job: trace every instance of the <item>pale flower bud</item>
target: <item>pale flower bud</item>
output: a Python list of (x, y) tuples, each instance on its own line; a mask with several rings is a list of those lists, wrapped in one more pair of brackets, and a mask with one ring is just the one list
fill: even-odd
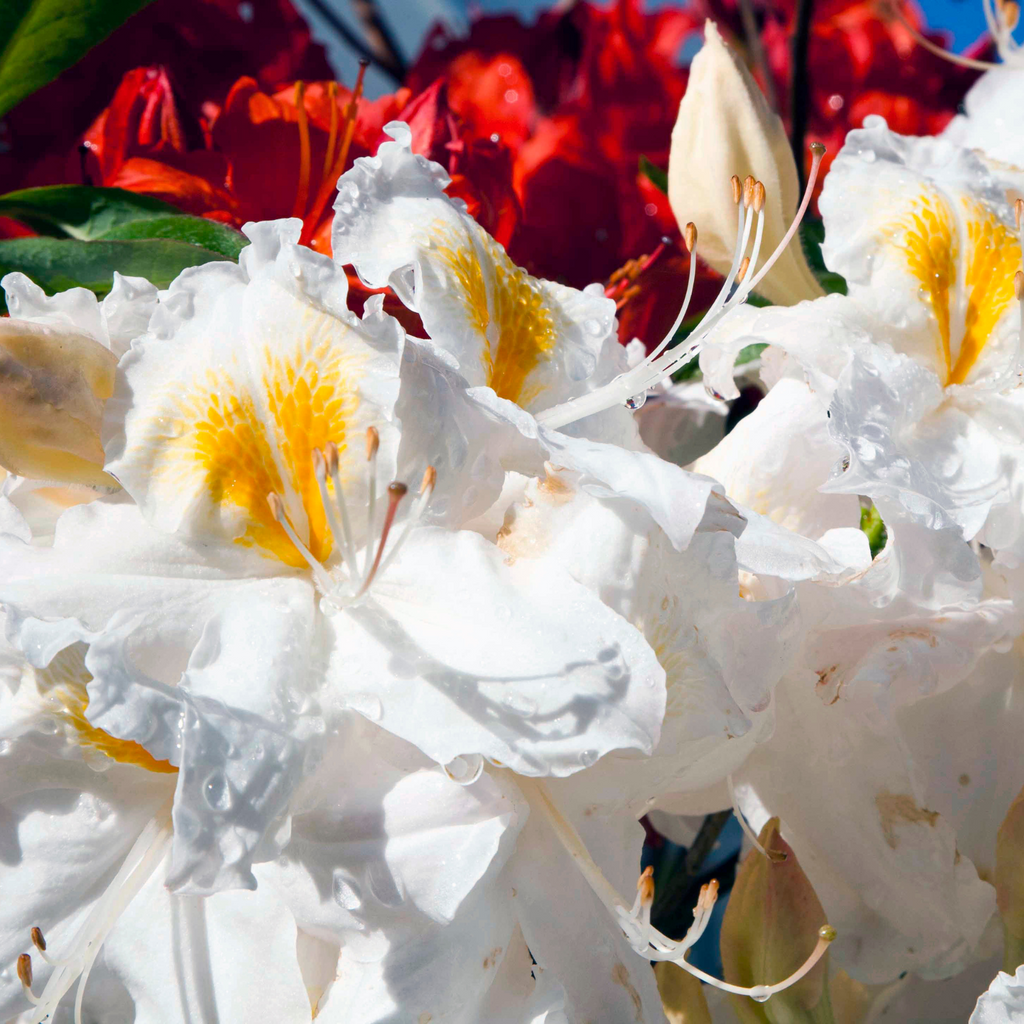
[[(673, 132), (668, 173), (668, 194), (679, 225), (695, 222), (699, 236), (698, 253), (718, 272), (726, 275), (732, 262), (737, 230), (737, 216), (731, 179), (750, 177), (763, 184), (764, 224), (763, 252), (774, 252), (796, 214), (800, 199), (797, 170), (782, 122), (770, 109), (749, 71), (723, 40), (714, 22), (706, 21), (704, 45), (692, 62), (689, 80)], [(805, 260), (798, 238), (792, 241), (756, 290), (776, 304), (789, 305), (825, 294)]]
[(1002, 919), (1005, 940), (1004, 951), (1004, 970), (1011, 975), (1024, 961), (1024, 789), (1011, 804), (997, 835), (994, 881), (998, 908)]
[(655, 964), (655, 974), (660, 997), (668, 1024), (712, 1024), (712, 1019), (703, 990), (703, 985), (698, 979), (674, 963), (666, 961)]
[(117, 487), (117, 482), (103, 471), (104, 454), (99, 436), (104, 404), (113, 392), (116, 359), (112, 353), (88, 335), (68, 328), (8, 318), (0, 319), (0, 464), (9, 472), (30, 478), (103, 487)]
[[(721, 952), (725, 980), (748, 987), (777, 981), (799, 968), (813, 950), (826, 920), (825, 912), (791, 848), (779, 834), (779, 818), (769, 819), (758, 838), (768, 857), (752, 849), (739, 868), (722, 923)], [(732, 997), (737, 1014), (745, 1024), (801, 1024), (824, 1019), (814, 1015), (823, 999), (828, 1003), (826, 983), (828, 970), (826, 955), (800, 981), (760, 1004), (746, 997)]]

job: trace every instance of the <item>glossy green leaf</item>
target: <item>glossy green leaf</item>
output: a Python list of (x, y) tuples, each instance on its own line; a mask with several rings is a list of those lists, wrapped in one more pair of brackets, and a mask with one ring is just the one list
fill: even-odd
[(202, 247), (232, 260), (237, 260), (241, 249), (248, 244), (248, 239), (240, 232), (224, 224), (203, 218), (190, 216), (168, 216), (135, 221), (120, 225), (99, 237), (109, 240), (171, 239)]
[(23, 99), (51, 81), (73, 64), (130, 16), (143, 7), (150, 0), (0, 0), (0, 117)]
[(639, 159), (639, 167), (640, 173), (646, 176), (662, 193), (667, 195), (668, 186), (667, 177), (667, 172), (656, 166), (646, 156), (641, 155)]
[(826, 293), (847, 295), (847, 283), (843, 276), (828, 269), (824, 261), (821, 250), (825, 235), (824, 225), (821, 220), (806, 215), (800, 226), (800, 240), (804, 254), (812, 271)]
[(144, 277), (158, 287), (165, 287), (185, 268), (225, 258), (221, 253), (176, 240), (150, 239), (126, 241), (84, 241), (69, 239), (23, 238), (0, 241), (0, 275), (20, 270), (51, 294), (77, 286), (85, 287), (101, 296), (110, 291), (114, 270), (126, 275)]
[(887, 540), (887, 530), (878, 510), (873, 504), (868, 508), (861, 508), (860, 528), (869, 541), (870, 553), (873, 559), (885, 547)]
[(69, 237), (87, 240), (102, 237), (124, 225), (151, 218), (158, 219), (184, 215), (176, 208), (159, 200), (120, 189), (73, 185), (57, 185), (21, 190), (0, 196), (0, 214), (21, 221), (39, 233), (56, 237)]

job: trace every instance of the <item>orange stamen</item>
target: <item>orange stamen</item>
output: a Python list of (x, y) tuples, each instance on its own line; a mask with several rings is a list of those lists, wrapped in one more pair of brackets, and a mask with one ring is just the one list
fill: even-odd
[(388, 488), (389, 503), (376, 553), (373, 564), (362, 585), (358, 595), (364, 594), (371, 584), (380, 564), (385, 545), (390, 531), (394, 521), (398, 505), (407, 493), (407, 486), (403, 483), (397, 481), (390, 484)]
[(328, 141), (323, 166), (322, 177), (326, 179), (332, 166), (333, 154), (338, 131), (339, 113), (337, 98), (338, 94), (338, 83), (332, 80), (328, 85), (328, 96), (330, 104), (330, 125)]
[(333, 168), (324, 178), (312, 207), (305, 219), (299, 243), (308, 245), (331, 196), (335, 192), (338, 179), (344, 171), (354, 133), (359, 100), (362, 95), (364, 78), (369, 61), (360, 61), (360, 68), (352, 95), (344, 116), (344, 134), (339, 153)]
[(309, 127), (307, 114), (304, 101), (305, 85), (302, 81), (297, 81), (295, 85), (294, 101), (298, 118), (298, 124), (300, 140), (300, 156), (299, 179), (295, 202), (292, 213), (293, 217), (301, 218), (305, 212), (309, 196), (311, 160)]

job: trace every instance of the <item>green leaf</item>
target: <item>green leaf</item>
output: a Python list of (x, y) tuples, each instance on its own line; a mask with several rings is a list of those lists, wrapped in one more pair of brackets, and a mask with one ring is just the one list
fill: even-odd
[(23, 99), (51, 81), (73, 64), (130, 16), (143, 7), (150, 0), (0, 0), (0, 117)]
[(805, 256), (813, 272), (821, 285), (827, 293), (847, 294), (847, 283), (843, 276), (828, 269), (824, 261), (821, 250), (825, 235), (823, 221), (806, 215), (800, 226), (800, 239)]
[(120, 189), (73, 185), (58, 185), (21, 190), (0, 196), (0, 214), (21, 221), (39, 233), (56, 237), (69, 237), (86, 240), (103, 237), (123, 225), (150, 218), (162, 219), (174, 216), (185, 216), (177, 208), (159, 200)]
[(107, 240), (171, 239), (201, 247), (236, 261), (242, 248), (249, 244), (247, 238), (240, 232), (225, 224), (198, 217), (182, 215), (139, 220), (119, 225), (99, 238)]
[(126, 275), (144, 277), (158, 287), (166, 287), (185, 268), (225, 258), (221, 253), (176, 240), (150, 239), (127, 241), (83, 241), (70, 239), (23, 238), (0, 241), (0, 275), (15, 271), (23, 272), (50, 294), (78, 286), (86, 287), (101, 297), (111, 290), (114, 270)]
[(639, 158), (639, 167), (640, 173), (646, 176), (663, 194), (667, 195), (668, 189), (667, 172), (655, 166), (646, 156), (642, 155)]
[(868, 508), (861, 508), (860, 528), (868, 538), (872, 559), (884, 548), (887, 541), (887, 530), (877, 508), (873, 504)]

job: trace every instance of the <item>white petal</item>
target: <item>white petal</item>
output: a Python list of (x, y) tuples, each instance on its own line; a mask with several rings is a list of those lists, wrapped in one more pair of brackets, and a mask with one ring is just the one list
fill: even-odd
[(1024, 965), (1020, 965), (1013, 977), (1001, 970), (987, 990), (980, 998), (967, 1024), (1012, 1024), (1024, 1014)]
[(570, 774), (614, 749), (632, 747), (649, 751), (655, 742), (664, 705), (663, 672), (640, 634), (558, 567), (518, 561), (509, 566), (499, 550), (471, 532), (448, 533), (427, 527), (413, 532), (396, 562), (373, 587), (371, 602), (331, 618), (336, 638), (329, 672), (338, 697), (358, 710), (367, 696), (383, 727), (413, 742), (440, 764), (465, 754), (482, 754), (527, 774)]

